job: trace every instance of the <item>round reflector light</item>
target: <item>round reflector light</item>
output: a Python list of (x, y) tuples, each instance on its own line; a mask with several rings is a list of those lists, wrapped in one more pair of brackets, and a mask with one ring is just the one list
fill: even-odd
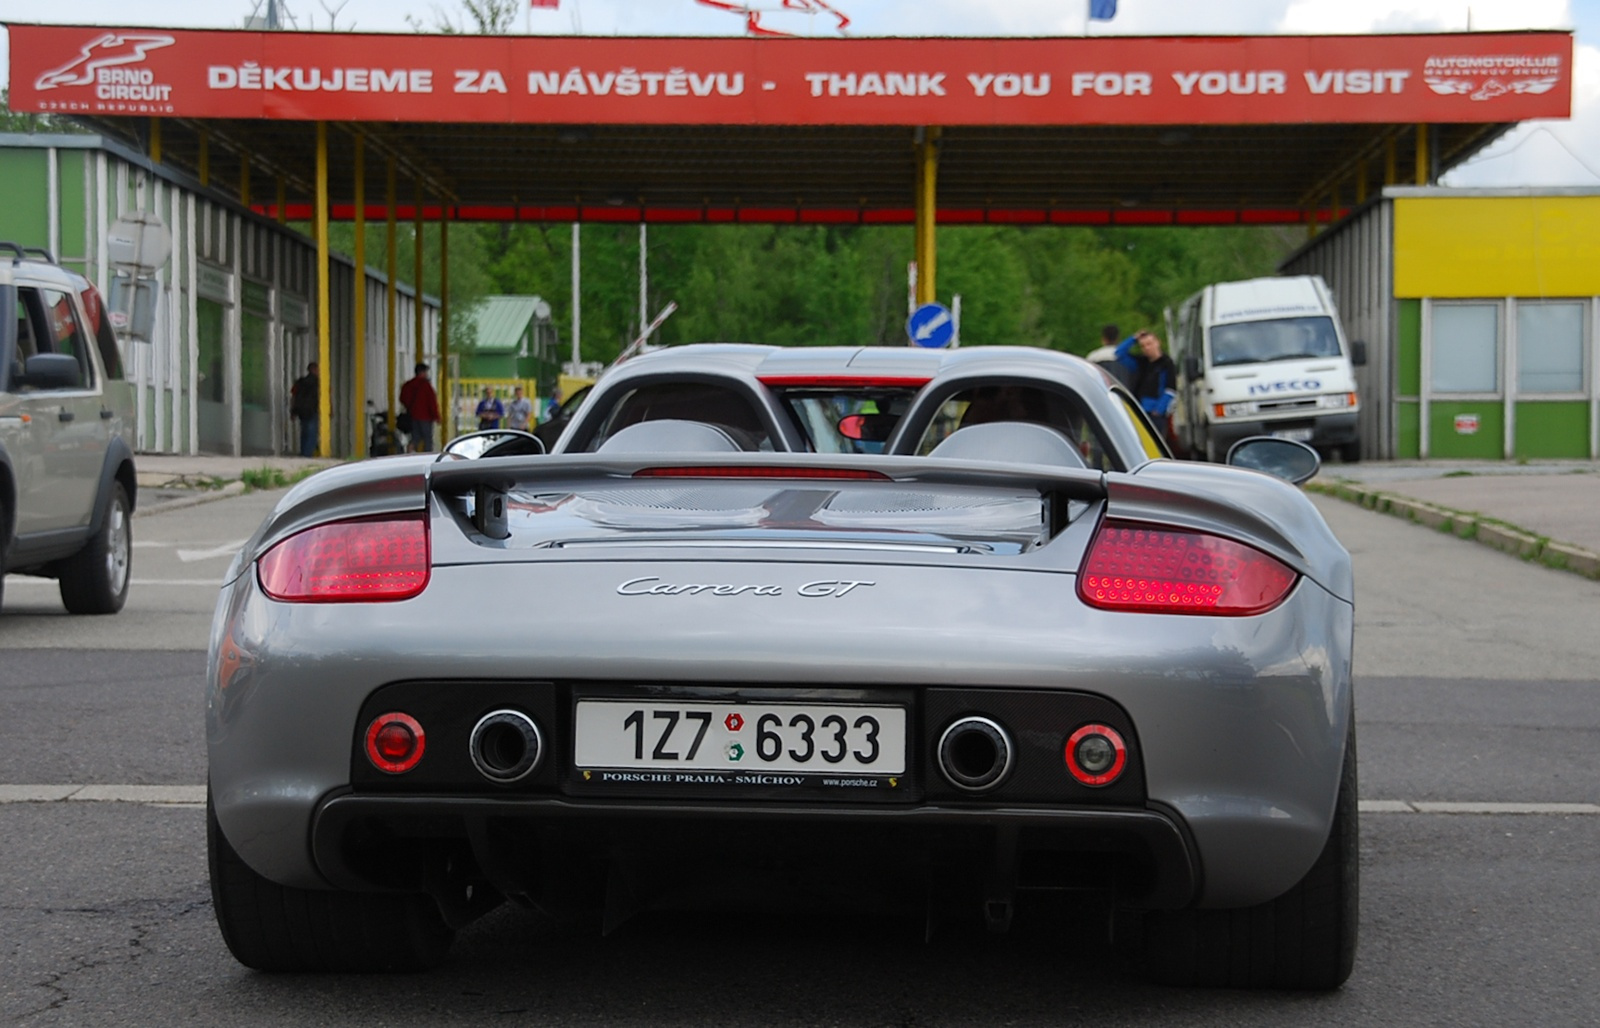
[(369, 760), (376, 768), (387, 773), (398, 774), (412, 770), (422, 758), (425, 748), (425, 733), (420, 723), (410, 716), (399, 712), (381, 714), (370, 723), (365, 734), (365, 749)]
[(1079, 728), (1071, 734), (1064, 748), (1064, 760), (1069, 771), (1078, 782), (1089, 787), (1104, 787), (1118, 779), (1126, 767), (1127, 753), (1125, 741), (1115, 729), (1103, 724), (1088, 724)]

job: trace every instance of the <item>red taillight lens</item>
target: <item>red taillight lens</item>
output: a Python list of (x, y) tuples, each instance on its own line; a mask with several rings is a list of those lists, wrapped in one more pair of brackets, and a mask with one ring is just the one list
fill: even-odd
[(397, 774), (409, 771), (421, 761), (425, 748), (425, 733), (420, 723), (408, 715), (400, 712), (390, 712), (379, 716), (370, 723), (365, 734), (365, 750), (370, 762), (384, 772)]
[(713, 478), (806, 479), (889, 480), (889, 476), (881, 472), (865, 469), (752, 466), (683, 466), (679, 467), (650, 467), (635, 471), (633, 477), (640, 478), (662, 477)]
[(295, 602), (348, 602), (401, 600), (419, 595), (429, 582), (430, 554), (427, 522), (422, 515), (412, 517), (358, 520), (325, 524), (299, 533), (275, 545), (258, 562), (259, 580), (264, 591), (274, 599)]
[(1295, 572), (1271, 556), (1246, 545), (1204, 533), (1107, 520), (1093, 542), (1078, 581), (1079, 596), (1092, 607), (1120, 611), (1241, 616), (1265, 612), (1281, 602), (1295, 582)]
[(1064, 748), (1064, 760), (1068, 769), (1075, 779), (1084, 785), (1094, 787), (1109, 785), (1120, 777), (1127, 763), (1127, 748), (1124, 740), (1117, 731), (1103, 724), (1089, 724), (1078, 728), (1068, 739)]

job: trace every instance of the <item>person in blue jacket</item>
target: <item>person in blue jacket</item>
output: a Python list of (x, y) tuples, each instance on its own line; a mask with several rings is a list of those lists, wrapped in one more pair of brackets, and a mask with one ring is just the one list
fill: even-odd
[(1131, 390), (1151, 419), (1163, 439), (1168, 439), (1171, 411), (1176, 399), (1176, 370), (1171, 358), (1164, 353), (1160, 339), (1148, 330), (1142, 330), (1122, 341), (1116, 350), (1116, 359), (1130, 371)]

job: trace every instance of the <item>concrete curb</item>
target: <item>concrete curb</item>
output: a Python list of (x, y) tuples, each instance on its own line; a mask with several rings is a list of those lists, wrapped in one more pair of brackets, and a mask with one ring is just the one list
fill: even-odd
[(136, 508), (133, 516), (138, 517), (182, 509), (242, 494), (246, 491), (246, 484), (241, 480), (235, 480), (218, 489), (198, 491), (193, 496), (183, 496)]
[(1488, 546), (1527, 561), (1536, 561), (1549, 567), (1600, 580), (1600, 555), (1573, 544), (1554, 541), (1500, 520), (1470, 512), (1458, 511), (1342, 480), (1307, 482), (1305, 488), (1309, 491), (1359, 505), (1367, 509), (1401, 518)]

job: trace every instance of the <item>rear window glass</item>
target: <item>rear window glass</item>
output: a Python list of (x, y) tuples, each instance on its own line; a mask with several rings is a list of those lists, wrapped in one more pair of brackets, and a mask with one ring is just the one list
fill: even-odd
[[(911, 388), (874, 388), (870, 389), (774, 389), (783, 406), (801, 430), (814, 452), (830, 454), (880, 454), (899, 419), (909, 407), (918, 390)], [(841, 432), (841, 422), (848, 426), (849, 436)]]

